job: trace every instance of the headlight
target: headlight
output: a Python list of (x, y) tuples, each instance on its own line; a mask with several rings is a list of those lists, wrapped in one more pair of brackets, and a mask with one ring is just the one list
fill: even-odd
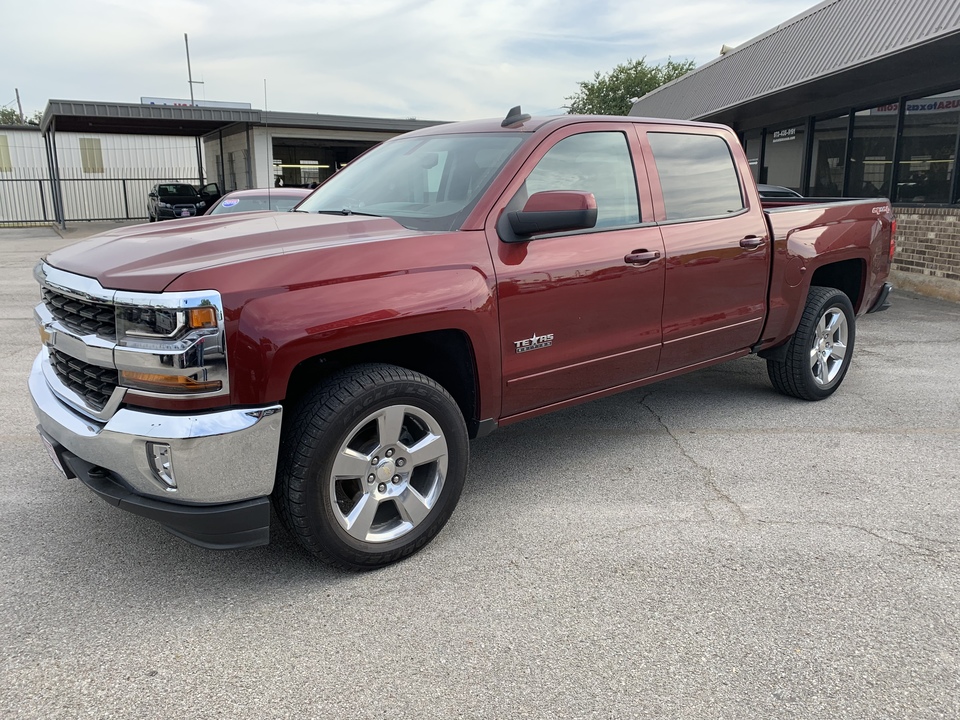
[(173, 206), (169, 204), (164, 202), (158, 202), (158, 207), (163, 208), (169, 209)]
[(227, 389), (226, 349), (222, 304), (219, 294), (212, 290), (199, 293), (165, 293), (154, 295), (120, 292), (116, 296), (116, 311), (117, 347), (114, 353), (117, 368), (120, 372), (120, 384), (131, 389), (144, 392), (170, 394), (225, 393)]
[(197, 205), (198, 208), (202, 208), (206, 207), (206, 203), (204, 201), (200, 201)]
[(191, 331), (216, 329), (218, 325), (217, 311), (212, 307), (202, 307), (183, 310), (161, 308), (117, 306), (117, 321), (118, 339), (155, 338), (174, 340)]

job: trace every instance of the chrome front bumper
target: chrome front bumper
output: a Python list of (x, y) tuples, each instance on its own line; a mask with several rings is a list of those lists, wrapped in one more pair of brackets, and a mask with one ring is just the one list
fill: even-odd
[[(59, 399), (46, 380), (43, 373), (44, 355), (42, 351), (34, 363), (29, 379), (31, 398), (40, 426), (49, 438), (89, 465), (108, 471), (111, 476), (134, 495), (173, 505), (207, 505), (231, 503), (269, 496), (273, 488), (279, 448), (282, 411), (279, 405), (187, 415), (175, 415), (121, 407), (111, 418), (102, 422), (81, 414)], [(148, 454), (147, 442), (159, 442), (170, 446), (178, 487), (169, 489), (155, 474)]]

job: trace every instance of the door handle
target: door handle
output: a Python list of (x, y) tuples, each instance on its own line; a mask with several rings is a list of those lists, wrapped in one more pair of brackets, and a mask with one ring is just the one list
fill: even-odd
[(654, 251), (638, 250), (632, 252), (624, 257), (624, 262), (628, 264), (641, 265), (645, 265), (660, 257), (660, 251)]
[(753, 249), (758, 247), (763, 244), (763, 238), (751, 235), (742, 238), (739, 243), (741, 247), (748, 249)]

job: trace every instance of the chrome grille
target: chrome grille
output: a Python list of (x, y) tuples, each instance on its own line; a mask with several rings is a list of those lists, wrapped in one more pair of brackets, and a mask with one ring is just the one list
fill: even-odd
[(88, 300), (81, 300), (55, 291), (47, 287), (42, 287), (43, 302), (53, 316), (71, 330), (81, 335), (93, 334), (109, 340), (115, 340), (116, 336), (115, 311), (112, 305), (99, 303)]
[(50, 364), (60, 381), (76, 393), (84, 397), (87, 403), (98, 412), (104, 408), (114, 390), (119, 385), (119, 372), (115, 369), (102, 367), (86, 363), (49, 347)]

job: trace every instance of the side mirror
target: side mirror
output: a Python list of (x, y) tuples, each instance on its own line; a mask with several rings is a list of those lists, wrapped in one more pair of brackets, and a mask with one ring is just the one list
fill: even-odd
[(508, 212), (508, 217), (511, 228), (520, 240), (535, 234), (569, 231), (593, 228), (596, 224), (598, 213), (595, 197), (592, 193), (581, 191), (544, 191), (536, 193), (529, 198), (521, 211)]
[(155, 198), (157, 197), (157, 193), (152, 191), (149, 193), (149, 197), (151, 198)]

